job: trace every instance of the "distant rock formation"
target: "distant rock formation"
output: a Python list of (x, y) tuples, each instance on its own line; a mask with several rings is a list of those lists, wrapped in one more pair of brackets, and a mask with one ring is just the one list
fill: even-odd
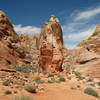
[(67, 65), (68, 66), (73, 66), (75, 69), (76, 70), (81, 73), (88, 75), (92, 77), (100, 79), (100, 25), (97, 25), (95, 32), (86, 40), (82, 41), (75, 49), (71, 50), (70, 49), (67, 53), (66, 51), (66, 56), (64, 62), (64, 64), (65, 68), (63, 69), (68, 69)]
[(81, 42), (77, 47), (83, 47), (87, 49), (89, 51), (93, 51), (100, 54), (100, 25), (97, 25), (95, 32), (94, 31), (93, 35), (91, 35), (88, 39)]
[(62, 31), (58, 18), (54, 17), (56, 16), (51, 16), (50, 19), (50, 21), (45, 23), (41, 31), (40, 38), (40, 53), (39, 64), (41, 68), (45, 71), (50, 72), (62, 71), (62, 67), (63, 59), (62, 49), (64, 45), (63, 40), (63, 35)]

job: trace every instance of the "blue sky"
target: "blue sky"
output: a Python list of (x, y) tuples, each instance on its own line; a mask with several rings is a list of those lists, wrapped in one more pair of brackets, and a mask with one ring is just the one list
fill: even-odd
[(58, 17), (62, 26), (64, 37), (65, 45), (70, 48), (72, 48), (76, 46), (79, 42), (88, 38), (93, 32), (97, 24), (100, 24), (100, 0), (1, 0), (0, 3), (0, 10), (4, 11), (9, 17), (13, 23), (16, 31), (19, 33), (27, 33), (31, 35), (33, 34), (40, 33), (41, 26), (42, 26), (45, 21), (48, 21), (50, 15), (52, 15), (52, 14)]

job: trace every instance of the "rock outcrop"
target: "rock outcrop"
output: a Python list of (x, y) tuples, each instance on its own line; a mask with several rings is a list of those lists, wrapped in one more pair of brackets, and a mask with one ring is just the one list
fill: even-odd
[(78, 47), (82, 47), (87, 49), (89, 51), (93, 51), (99, 54), (100, 54), (100, 25), (97, 25), (95, 32), (94, 31), (93, 35), (91, 35), (88, 39), (81, 42), (78, 46)]
[(63, 36), (62, 31), (58, 18), (54, 17), (56, 16), (51, 16), (50, 19), (50, 21), (45, 23), (41, 31), (40, 38), (40, 48), (39, 46), (40, 52), (39, 65), (44, 71), (51, 72), (62, 71), (62, 67), (63, 59), (62, 49), (64, 44), (63, 43)]
[(0, 68), (7, 68), (5, 67), (9, 68), (10, 66), (14, 66), (20, 64), (18, 65), (22, 64), (20, 65), (26, 64), (25, 60), (29, 58), (26, 56), (25, 48), (24, 47), (26, 46), (22, 45), (20, 44), (22, 44), (22, 40), (20, 39), (23, 39), (19, 37), (15, 31), (13, 26), (12, 24), (4, 12), (0, 11)]
[(4, 12), (0, 11), (0, 40), (2, 38), (6, 38), (6, 36), (17, 36), (16, 32), (14, 30), (13, 26), (8, 18)]

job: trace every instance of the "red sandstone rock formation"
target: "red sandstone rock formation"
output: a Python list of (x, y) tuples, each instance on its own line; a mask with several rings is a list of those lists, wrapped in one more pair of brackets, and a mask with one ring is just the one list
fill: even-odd
[(25, 64), (24, 60), (28, 57), (26, 57), (25, 49), (23, 47), (25, 46), (21, 45), (21, 40), (17, 34), (14, 30), (12, 23), (10, 21), (4, 12), (0, 11), (0, 68), (7, 68), (5, 67), (9, 68), (9, 66), (13, 66), (19, 64)]
[(51, 16), (50, 21), (45, 23), (42, 29), (40, 36), (40, 55), (39, 64), (42, 69), (48, 72), (53, 72), (60, 71), (62, 70), (63, 56), (62, 52), (63, 44), (63, 36), (62, 31), (58, 18), (57, 18), (53, 16)]
[(90, 51), (93, 51), (100, 54), (100, 25), (97, 25), (97, 26), (94, 33), (93, 32), (93, 36), (92, 34), (88, 39), (81, 42), (78, 46), (79, 47), (83, 47)]

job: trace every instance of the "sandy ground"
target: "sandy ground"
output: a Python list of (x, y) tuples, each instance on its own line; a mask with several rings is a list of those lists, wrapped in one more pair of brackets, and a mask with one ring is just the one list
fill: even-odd
[(37, 100), (100, 100), (100, 99), (98, 99), (92, 96), (85, 94), (84, 93), (81, 89), (71, 89), (72, 84), (64, 83), (60, 83), (62, 84), (51, 84), (45, 85), (45, 92), (36, 94), (35, 96), (37, 97)]
[(82, 88), (77, 89), (73, 89), (70, 87), (73, 87), (75, 85), (74, 82), (67, 82), (63, 83), (59, 83), (47, 84), (43, 84), (42, 87), (44, 87), (44, 90), (39, 92), (35, 94), (33, 94), (29, 93), (22, 89), (13, 89), (13, 88), (0, 85), (0, 100), (15, 100), (13, 99), (16, 94), (13, 93), (13, 94), (8, 95), (4, 94), (5, 89), (6, 90), (10, 90), (12, 91), (17, 90), (19, 94), (26, 94), (34, 97), (35, 99), (36, 100), (100, 100), (100, 99), (86, 94), (84, 94), (84, 92)]

